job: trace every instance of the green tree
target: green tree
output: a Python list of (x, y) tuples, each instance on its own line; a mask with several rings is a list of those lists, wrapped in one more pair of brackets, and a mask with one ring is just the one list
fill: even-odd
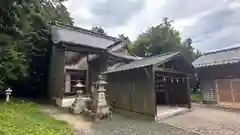
[(12, 80), (15, 81), (16, 81), (22, 77), (26, 72), (26, 66), (25, 66), (27, 63), (25, 54), (19, 51), (16, 44), (11, 44), (7, 46), (1, 52), (1, 56), (0, 60), (2, 64), (1, 63), (0, 75), (1, 73), (0, 84), (0, 88), (3, 88), (3, 86), (8, 86), (11, 84), (7, 83)]
[(150, 27), (146, 32), (144, 32), (137, 37), (136, 41), (134, 41), (132, 45), (130, 45), (131, 50), (137, 55), (144, 57), (148, 56), (152, 56), (167, 52), (176, 51), (180, 51), (184, 55), (185, 55), (188, 60), (191, 61), (195, 58), (193, 58), (194, 53), (193, 52), (194, 48), (191, 46), (192, 42), (193, 41), (189, 38), (183, 41), (182, 43), (181, 40), (180, 34), (172, 25), (172, 21), (168, 20), (168, 18), (163, 18), (162, 22), (159, 25)]
[[(12, 68), (15, 69), (20, 67), (18, 66), (25, 67), (17, 72), (12, 72), (12, 70), (5, 72), (1, 72), (1, 76), (0, 80), (3, 80), (1, 86), (5, 87), (10, 84), (14, 87), (17, 86), (16, 89), (21, 89), (28, 90), (37, 95), (39, 91), (41, 94), (46, 89), (46, 85), (48, 64), (48, 50), (50, 46), (49, 43), (49, 29), (52, 24), (59, 23), (73, 25), (73, 20), (67, 11), (66, 7), (62, 4), (63, 0), (9, 0), (7, 1), (1, 1), (0, 6), (0, 39), (1, 51), (6, 53), (0, 53), (1, 68), (10, 69)], [(19, 76), (17, 77), (12, 77), (5, 79), (9, 71), (11, 76)]]

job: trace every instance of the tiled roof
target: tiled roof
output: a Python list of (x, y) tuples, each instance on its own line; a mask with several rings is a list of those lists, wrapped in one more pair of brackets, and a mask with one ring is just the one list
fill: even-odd
[(109, 54), (114, 56), (117, 57), (118, 57), (131, 60), (139, 60), (143, 58), (141, 57), (133, 56), (125, 54), (121, 52), (120, 53), (116, 53), (111, 51), (108, 51)]
[(51, 34), (52, 40), (55, 44), (56, 43), (62, 42), (82, 45), (96, 48), (105, 49), (109, 46), (117, 42), (117, 40), (116, 38), (105, 35), (102, 35), (92, 31), (76, 27), (63, 25), (55, 25), (51, 27)]
[[(66, 70), (67, 69), (82, 70), (87, 70), (88, 65), (87, 64), (87, 57), (85, 56), (81, 58), (76, 62), (72, 64), (69, 64), (65, 65)], [(123, 58), (124, 59), (133, 60), (137, 60), (142, 59), (141, 57), (137, 57), (123, 54), (121, 53), (116, 53), (110, 52), (108, 53), (117, 57)], [(91, 60), (98, 57), (96, 56), (98, 55), (92, 54), (90, 55), (89, 56), (89, 60)]]
[(104, 73), (105, 74), (109, 73), (122, 71), (127, 70), (143, 67), (146, 67), (147, 66), (159, 64), (166, 61), (179, 54), (181, 53), (178, 52), (172, 52), (168, 53), (164, 53), (164, 54), (151, 57), (145, 58), (131, 62), (131, 63), (120, 66), (113, 69)]
[(240, 47), (233, 47), (235, 48), (231, 48), (220, 50), (214, 51), (207, 53), (204, 54), (193, 62), (193, 65), (197, 68), (209, 66), (222, 65), (227, 64), (231, 64), (240, 62)]

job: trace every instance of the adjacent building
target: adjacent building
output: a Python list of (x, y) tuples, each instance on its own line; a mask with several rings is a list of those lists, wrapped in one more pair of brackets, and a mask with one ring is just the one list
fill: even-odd
[(202, 91), (203, 95), (203, 101), (206, 103), (210, 103), (214, 104), (235, 106), (239, 105), (240, 101), (240, 70), (239, 72), (240, 66), (240, 47), (233, 47), (235, 48), (231, 48), (214, 51), (207, 53), (204, 54), (193, 62), (193, 64), (197, 70), (197, 74), (200, 82), (200, 90)]

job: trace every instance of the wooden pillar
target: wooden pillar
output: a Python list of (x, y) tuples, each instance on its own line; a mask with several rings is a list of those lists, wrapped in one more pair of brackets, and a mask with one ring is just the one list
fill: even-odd
[(188, 109), (191, 109), (192, 108), (191, 103), (191, 97), (190, 84), (190, 77), (191, 76), (187, 75), (187, 88), (188, 102)]
[(62, 98), (64, 95), (64, 91), (65, 87), (64, 89), (65, 77), (65, 48), (59, 47), (60, 48), (56, 48), (56, 60), (57, 62), (55, 66), (56, 67), (55, 71), (56, 69), (55, 80), (55, 87), (56, 93), (59, 98)]
[(49, 80), (49, 98), (52, 99), (60, 98), (62, 97), (64, 93), (65, 73), (65, 48), (55, 45), (54, 44), (52, 51), (51, 61), (50, 65)]
[(48, 75), (49, 73), (48, 78), (48, 99), (52, 100), (54, 92), (53, 89), (54, 91), (53, 87), (54, 89), (54, 81), (53, 83), (54, 79), (53, 73), (54, 73), (53, 71), (55, 63), (55, 53), (54, 55), (55, 46), (53, 45), (51, 50), (51, 54), (49, 64), (49, 71)]
[(154, 105), (154, 111), (153, 109), (154, 113), (155, 120), (156, 122), (157, 111), (157, 107), (156, 92), (156, 73), (155, 66), (153, 66), (152, 69), (152, 101)]
[(104, 63), (103, 70), (99, 72), (104, 72), (108, 70), (108, 58), (107, 51), (105, 51), (103, 55), (104, 55), (103, 58), (104, 56), (103, 60), (104, 58)]
[(89, 55), (91, 54), (87, 54), (87, 65), (86, 78), (86, 85), (85, 83), (86, 87), (86, 93), (90, 94), (91, 90), (91, 85), (90, 87), (91, 83), (89, 82), (91, 82), (91, 78), (90, 75), (91, 77), (90, 71), (91, 73), (90, 69), (91, 70), (89, 58)]
[[(165, 94), (166, 104), (169, 105), (170, 105), (169, 98), (169, 93), (170, 89), (168, 89), (164, 88)], [(166, 85), (169, 86), (169, 84)], [(165, 83), (166, 83), (166, 82), (165, 81)], [(172, 86), (173, 86), (173, 85), (172, 84)]]

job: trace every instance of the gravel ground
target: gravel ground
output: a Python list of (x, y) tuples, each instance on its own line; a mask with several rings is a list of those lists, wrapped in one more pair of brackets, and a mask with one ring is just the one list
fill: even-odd
[[(147, 120), (142, 120), (126, 117), (119, 115), (117, 115), (115, 114), (112, 121), (105, 120), (101, 120), (99, 123), (95, 123), (91, 125), (91, 131), (85, 134), (90, 135), (197, 135), (195, 134), (190, 132), (174, 127), (170, 126), (166, 124), (156, 122), (152, 122)], [(79, 130), (77, 130), (75, 134), (76, 135), (83, 135), (84, 133)]]
[(149, 120), (138, 119), (129, 117), (126, 117), (119, 114), (113, 114), (113, 119), (110, 121), (106, 119), (102, 120), (101, 120), (97, 123), (93, 123), (80, 115), (74, 115), (70, 114), (67, 110), (63, 110), (50, 105), (46, 106), (47, 105), (40, 105), (39, 107), (42, 111), (51, 115), (56, 119), (59, 120), (65, 121), (70, 124), (75, 128), (75, 134), (73, 135), (197, 135), (195, 134), (187, 131), (171, 126), (170, 125), (157, 122), (153, 122)]

